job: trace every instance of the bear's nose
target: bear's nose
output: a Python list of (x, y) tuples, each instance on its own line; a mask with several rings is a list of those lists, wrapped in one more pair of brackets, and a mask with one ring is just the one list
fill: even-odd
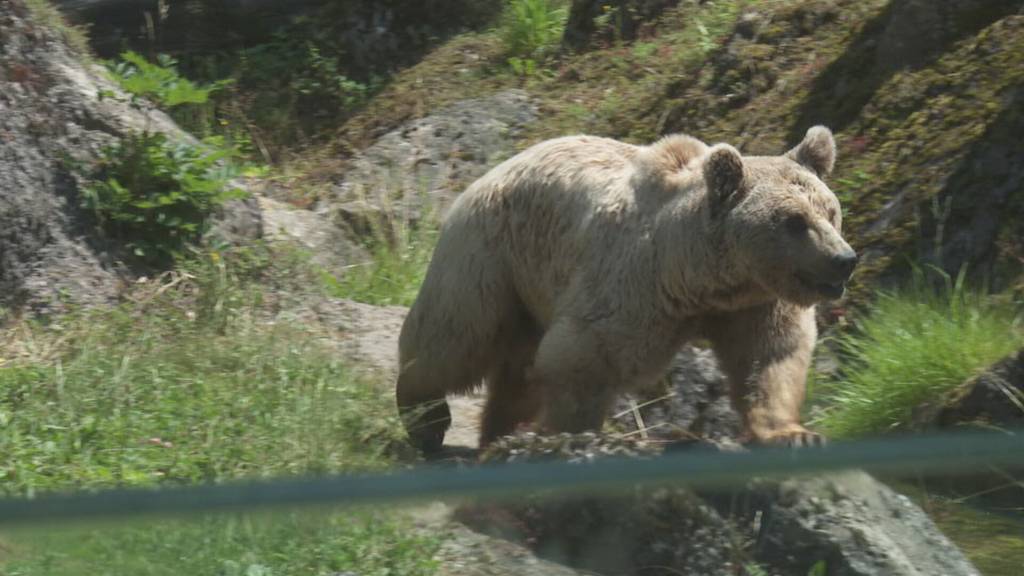
[(836, 270), (843, 275), (844, 278), (849, 278), (852, 274), (859, 260), (858, 255), (852, 249), (832, 257), (833, 265)]

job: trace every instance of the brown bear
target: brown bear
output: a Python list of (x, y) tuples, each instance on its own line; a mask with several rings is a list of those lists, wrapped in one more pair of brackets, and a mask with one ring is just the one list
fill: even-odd
[(827, 127), (810, 128), (802, 142), (782, 156), (744, 156), (728, 144), (709, 145), (686, 135), (668, 136), (647, 147), (591, 136), (562, 137), (537, 144), (502, 163), (472, 184), (451, 206), (419, 293), (400, 333), (397, 404), (412, 442), (425, 452), (440, 449), (451, 418), (445, 395), (464, 393), (485, 381), (487, 394), (480, 435), (481, 447), (527, 422), (545, 432), (599, 430), (616, 393), (661, 377), (683, 342), (700, 337), (710, 342), (731, 384), (731, 398), (745, 425), (746, 441), (803, 443), (821, 440), (799, 423), (806, 376), (816, 338), (814, 304), (841, 296), (858, 258), (841, 235), (841, 210), (837, 198), (822, 181), (834, 165), (835, 142)]

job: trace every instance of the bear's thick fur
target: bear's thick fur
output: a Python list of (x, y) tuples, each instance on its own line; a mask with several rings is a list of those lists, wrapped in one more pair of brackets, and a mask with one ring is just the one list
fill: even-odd
[(799, 424), (806, 374), (816, 337), (814, 303), (841, 295), (857, 258), (840, 234), (841, 212), (838, 200), (821, 179), (832, 171), (835, 143), (829, 129), (817, 125), (792, 150), (778, 157), (743, 156), (727, 143), (710, 146), (690, 136), (673, 135), (644, 148), (600, 137), (576, 136), (544, 141), (503, 162), (470, 186), (451, 206), (422, 286), (401, 331), (397, 403), (412, 441), (426, 452), (439, 449), (451, 420), (445, 395), (463, 393), (485, 381), (488, 394), (481, 427), (481, 446), (534, 420), (542, 432), (575, 432), (600, 428), (615, 393), (661, 377), (679, 346), (693, 338), (709, 339), (731, 383), (732, 401), (744, 420), (748, 441), (811, 443), (819, 438)]

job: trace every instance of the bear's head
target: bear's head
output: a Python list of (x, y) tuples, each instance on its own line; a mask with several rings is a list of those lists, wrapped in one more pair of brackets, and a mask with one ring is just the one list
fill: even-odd
[(816, 126), (809, 129), (801, 143), (782, 156), (743, 156), (732, 146), (719, 144), (710, 148), (703, 164), (703, 175), (707, 187), (709, 215), (723, 242), (727, 243), (737, 270), (775, 297), (801, 305), (809, 305), (841, 296), (857, 262), (857, 255), (841, 235), (841, 209), (838, 199), (823, 181), (833, 168), (836, 150), (832, 133), (826, 127)]

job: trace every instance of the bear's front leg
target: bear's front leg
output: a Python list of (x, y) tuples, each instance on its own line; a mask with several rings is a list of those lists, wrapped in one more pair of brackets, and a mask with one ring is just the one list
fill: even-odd
[(807, 372), (810, 364), (817, 333), (813, 308), (806, 308), (782, 302), (774, 303), (716, 317), (709, 324), (707, 330), (722, 368), (729, 379), (731, 401), (743, 419), (745, 442), (798, 445), (823, 445), (824, 437), (808, 430), (801, 424), (800, 410), (805, 396)]
[(528, 376), (531, 386), (535, 386), (540, 395), (541, 405), (537, 430), (541, 433), (599, 431), (613, 399), (617, 372), (603, 345), (603, 339), (591, 328), (586, 328), (567, 318), (554, 323), (542, 339)]

